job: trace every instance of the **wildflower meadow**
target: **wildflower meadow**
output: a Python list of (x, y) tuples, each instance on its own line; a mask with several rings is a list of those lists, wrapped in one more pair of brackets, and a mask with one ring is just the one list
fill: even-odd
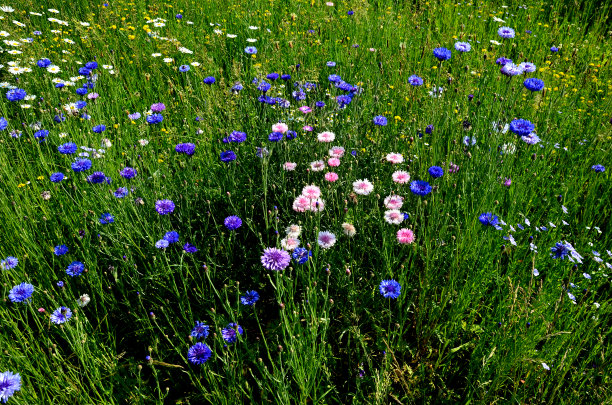
[(0, 5), (0, 402), (11, 404), (503, 404), (603, 404), (612, 402), (612, 166), (612, 4), (608, 1), (390, 1), (253, 0), (249, 1), (24, 0)]

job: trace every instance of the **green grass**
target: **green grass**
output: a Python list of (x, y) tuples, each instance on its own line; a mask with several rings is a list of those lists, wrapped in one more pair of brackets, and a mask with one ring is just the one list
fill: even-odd
[[(499, 3), (365, 1), (327, 6), (322, 1), (177, 2), (60, 2), (23, 0), (0, 21), (8, 40), (35, 39), (18, 47), (2, 44), (0, 80), (37, 96), (33, 101), (9, 102), (3, 94), (0, 113), (10, 124), (0, 135), (0, 257), (18, 257), (18, 267), (0, 271), (2, 283), (0, 313), (0, 370), (21, 374), (22, 386), (8, 404), (282, 403), (318, 404), (459, 403), (610, 403), (610, 270), (612, 243), (611, 133), (610, 5), (606, 2), (551, 2)], [(301, 246), (311, 245), (312, 258), (278, 272), (265, 270), (259, 260), (265, 247), (278, 247), (290, 224), (302, 225)], [(501, 56), (534, 63), (546, 89), (533, 93), (524, 88), (522, 76), (506, 78), (494, 61)], [(112, 143), (84, 174), (70, 170), (76, 156), (59, 154), (56, 147), (68, 141), (98, 149), (104, 137)], [(195, 320), (209, 324), (212, 356), (204, 365), (194, 366), (186, 359)], [(84, 80), (60, 89), (50, 80), (78, 76), (78, 68), (97, 58), (96, 101), (74, 93)], [(272, 72), (292, 74), (290, 82), (275, 81), (269, 94), (290, 100), (291, 108), (261, 104), (254, 80)], [(308, 183), (321, 187), (325, 208), (319, 213), (293, 211), (292, 203)], [(403, 196), (408, 219), (398, 226), (385, 223), (383, 199), (393, 193)], [(517, 117), (532, 121), (542, 142), (530, 146), (502, 127)], [(330, 73), (364, 89), (345, 109), (338, 109), (335, 97), (344, 93), (328, 83)], [(392, 172), (402, 169), (435, 188), (423, 198), (391, 180)], [(311, 161), (326, 160), (331, 145), (347, 149), (340, 166), (320, 172), (308, 170)], [(560, 241), (570, 242), (583, 257), (581, 265), (550, 257), (550, 248)], [(7, 296), (12, 287), (26, 281), (36, 288), (29, 304), (12, 303)], [(299, 134), (295, 140), (267, 141), (272, 124), (282, 121)], [(385, 279), (395, 279), (403, 286), (397, 300), (382, 298), (377, 287)], [(240, 324), (245, 332), (234, 344), (225, 344), (220, 331), (231, 321)], [(162, 124), (148, 125), (143, 114), (157, 101), (166, 104)], [(60, 106), (83, 99), (90, 121), (66, 113)], [(74, 316), (63, 325), (52, 324), (49, 315), (61, 305), (71, 308)], [(506, 223), (501, 231), (480, 224), (478, 216), (491, 211)], [(317, 82), (304, 101), (293, 100), (294, 82)], [(179, 231), (180, 242), (163, 250), (154, 245), (169, 230)], [(331, 249), (319, 248), (316, 235), (328, 229), (339, 238)], [(354, 195), (352, 182), (366, 178), (375, 185), (369, 196)], [(172, 215), (157, 215), (154, 201), (169, 198), (177, 205)], [(395, 238), (399, 228), (413, 229), (415, 243), (401, 246)], [(112, 178), (112, 184), (88, 184), (85, 179), (96, 170)], [(240, 295), (257, 289), (261, 299), (252, 307), (240, 304)], [(66, 266), (77, 259), (88, 271), (74, 278), (65, 273)], [(230, 214), (242, 217), (242, 227), (230, 233), (222, 223)], [(225, 144), (221, 140), (233, 131), (247, 132), (247, 142)], [(450, 61), (437, 62), (431, 51), (440, 46), (453, 50)], [(62, 70), (55, 75), (35, 65), (45, 56)], [(196, 143), (194, 156), (175, 153), (176, 143)], [(501, 39), (496, 32), (501, 25), (516, 29), (515, 39)], [(319, 143), (315, 135), (325, 130), (336, 133), (334, 143)], [(406, 161), (396, 166), (384, 161), (389, 152), (401, 153)], [(39, 144), (30, 123), (50, 131), (47, 139)], [(138, 170), (136, 179), (123, 180), (118, 171), (127, 166)], [(11, 60), (32, 70), (15, 76), (8, 71)], [(426, 170), (433, 165), (444, 167), (445, 176), (433, 180)], [(455, 41), (469, 41), (473, 49), (462, 54), (453, 48)], [(238, 158), (224, 164), (218, 155), (231, 148)], [(105, 212), (114, 215), (114, 224), (101, 225), (97, 219)], [(424, 86), (414, 87), (407, 82), (413, 73), (423, 78)], [(358, 231), (351, 239), (341, 231), (345, 221)], [(388, 118), (388, 126), (375, 126), (371, 119), (379, 114)], [(124, 185), (131, 192), (120, 200), (111, 192)], [(54, 256), (53, 246), (67, 244), (68, 255)], [(67, 178), (52, 184), (48, 175), (61, 170)], [(428, 95), (433, 85), (445, 88), (439, 99)], [(186, 241), (200, 249), (192, 255), (181, 250)], [(324, 181), (326, 171), (338, 172), (338, 182)], [(81, 309), (76, 303), (83, 293), (92, 301)], [(249, 44), (258, 47), (254, 58), (243, 52)], [(238, 95), (229, 91), (236, 81), (245, 87)], [(295, 172), (281, 168), (287, 161), (298, 163)], [(476, 137), (476, 146), (464, 146), (463, 137)], [(256, 148), (265, 146), (270, 154), (260, 159)], [(131, 121), (126, 114), (139, 111), (144, 117)], [(100, 135), (91, 130), (100, 123), (108, 128)], [(308, 115), (296, 109), (304, 104), (314, 108)], [(598, 163), (607, 167), (602, 174), (590, 169)], [(146, 22), (166, 18), (164, 28)], [(202, 83), (208, 75), (217, 78), (213, 86)], [(178, 66), (198, 62), (183, 74)], [(517, 246), (502, 237), (513, 234)], [(53, 121), (62, 111), (66, 121)], [(460, 170), (450, 174), (451, 161)]]

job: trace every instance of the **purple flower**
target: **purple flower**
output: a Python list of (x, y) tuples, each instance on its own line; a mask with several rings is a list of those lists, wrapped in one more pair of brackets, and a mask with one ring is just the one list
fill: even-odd
[(183, 245), (183, 250), (187, 253), (195, 253), (198, 251), (197, 247), (189, 243), (185, 243), (184, 247)]
[(436, 48), (433, 50), (433, 54), (437, 59), (441, 61), (448, 60), (451, 58), (451, 52), (450, 50), (446, 48), (440, 47), (441, 48)]
[(261, 257), (261, 262), (264, 268), (271, 270), (277, 271), (284, 270), (290, 263), (291, 257), (286, 251), (275, 248), (266, 248), (263, 255)]
[(520, 136), (526, 136), (530, 134), (530, 133), (534, 131), (535, 127), (530, 121), (522, 119), (514, 119), (510, 124), (510, 130), (514, 133)]
[(165, 215), (169, 214), (173, 212), (175, 208), (175, 205), (173, 201), (168, 199), (163, 199), (165, 200), (160, 200), (156, 201), (155, 206), (156, 211), (161, 215)]
[(508, 77), (519, 75), (523, 73), (523, 69), (519, 66), (518, 66), (513, 63), (506, 63), (500, 70), (500, 72), (506, 76), (510, 76)]
[(120, 174), (123, 178), (127, 179), (131, 179), (137, 176), (137, 170), (133, 168), (129, 167), (126, 167), (120, 171)]
[(233, 215), (226, 218), (225, 217), (224, 224), (225, 226), (228, 230), (233, 231), (237, 229), (242, 225), (242, 221), (240, 217)]
[(515, 37), (515, 33), (514, 29), (507, 27), (500, 27), (498, 30), (498, 35), (503, 38), (513, 38)]
[(195, 365), (200, 365), (206, 363), (212, 355), (212, 351), (205, 343), (199, 342), (190, 347), (188, 351), (188, 361)]
[(128, 118), (131, 120), (139, 120), (137, 119), (141, 118), (141, 114), (138, 112), (132, 114), (128, 114)]
[(228, 162), (232, 161), (236, 159), (236, 154), (231, 150), (227, 150), (229, 151), (225, 151), (220, 154), (220, 160), (224, 162)]
[(175, 148), (175, 151), (179, 153), (183, 153), (189, 156), (193, 156), (195, 149), (195, 145), (192, 143), (180, 143), (182, 144), (177, 144)]
[(226, 328), (222, 329), (222, 336), (224, 340), (228, 343), (234, 343), (237, 339), (238, 334), (241, 335), (243, 334), (243, 328), (239, 325), (235, 323), (229, 323)]
[(387, 118), (383, 116), (375, 116), (373, 119), (373, 123), (378, 126), (386, 126), (387, 124)]
[(152, 112), (157, 113), (164, 111), (166, 108), (164, 104), (162, 103), (153, 103), (155, 104), (151, 105), (151, 110)]
[(419, 86), (423, 85), (423, 79), (420, 77), (416, 75), (411, 75), (408, 79), (408, 83), (412, 85), (413, 86)]

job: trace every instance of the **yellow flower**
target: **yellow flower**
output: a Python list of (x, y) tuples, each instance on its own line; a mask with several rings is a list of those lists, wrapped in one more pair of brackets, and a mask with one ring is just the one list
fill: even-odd
[(37, 180), (43, 180), (46, 178), (43, 176), (39, 176), (38, 175)]

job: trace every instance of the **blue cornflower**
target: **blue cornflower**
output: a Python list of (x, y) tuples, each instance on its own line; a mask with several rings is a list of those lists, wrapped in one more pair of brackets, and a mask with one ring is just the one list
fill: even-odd
[(505, 57), (500, 57), (496, 60), (496, 64), (501, 65), (499, 66), (503, 66), (505, 65), (514, 62), (510, 59)]
[(0, 131), (5, 130), (8, 126), (8, 122), (4, 117), (0, 117)]
[(71, 276), (73, 277), (81, 275), (81, 273), (85, 270), (85, 266), (82, 262), (76, 261), (71, 262), (66, 269), (66, 273)]
[(175, 150), (176, 152), (185, 154), (189, 156), (193, 156), (195, 149), (195, 144), (191, 143), (182, 143), (176, 145)]
[(120, 187), (112, 194), (117, 198), (123, 198), (127, 196), (128, 194), (129, 193), (127, 188), (125, 187)]
[(85, 76), (89, 76), (89, 75), (91, 72), (91, 70), (86, 67), (80, 67), (78, 71), (80, 75)]
[(114, 223), (114, 216), (109, 213), (103, 213), (99, 219), (100, 224), (105, 224)]
[(153, 113), (155, 114), (148, 115), (146, 118), (147, 123), (152, 124), (152, 125), (160, 123), (163, 121), (163, 117), (162, 115), (158, 113)]
[(243, 90), (243, 85), (240, 83), (235, 83), (233, 87), (231, 89), (232, 92), (237, 93)]
[(428, 173), (434, 178), (438, 178), (443, 176), (444, 172), (444, 171), (441, 167), (437, 166), (433, 166), (428, 169)]
[(106, 126), (104, 125), (97, 125), (92, 128), (92, 131), (95, 133), (101, 133), (105, 131), (106, 130)]
[(292, 130), (288, 130), (285, 134), (285, 135), (288, 140), (295, 139), (297, 136), (297, 132), (296, 132)]
[(68, 308), (63, 306), (54, 311), (50, 317), (51, 322), (55, 324), (62, 324), (66, 322), (70, 319), (72, 315), (72, 311)]
[(279, 74), (277, 73), (271, 73), (267, 75), (266, 78), (273, 81), (277, 80), (279, 78)]
[(544, 83), (542, 80), (535, 78), (529, 78), (524, 81), (524, 87), (533, 92), (537, 91), (541, 91), (544, 87)]
[(427, 134), (431, 134), (433, 132), (434, 128), (434, 126), (432, 125), (428, 125), (425, 130), (426, 135)]
[(554, 46), (553, 45), (550, 49), (551, 52), (555, 53), (559, 51), (559, 48)]
[(348, 12), (347, 10), (347, 15), (350, 16), (352, 16), (354, 13), (354, 11), (350, 10)]
[(273, 142), (277, 142), (283, 139), (284, 135), (282, 133), (278, 132), (271, 132), (268, 137), (269, 141)]
[(61, 256), (67, 253), (68, 253), (69, 250), (67, 246), (62, 244), (54, 247), (54, 254), (57, 256)]
[(246, 53), (250, 55), (257, 54), (257, 48), (253, 46), (248, 46), (244, 49), (245, 53)]
[(387, 118), (379, 115), (380, 116), (375, 116), (373, 119), (373, 123), (378, 126), (386, 126), (387, 124)]
[(46, 68), (51, 65), (51, 61), (50, 60), (46, 58), (43, 58), (37, 61), (37, 65), (42, 68)]
[(489, 212), (486, 213), (482, 213), (478, 218), (481, 223), (486, 226), (490, 226), (497, 227), (499, 223), (499, 217)]
[(107, 181), (107, 178), (103, 172), (99, 171), (97, 171), (87, 177), (87, 182), (93, 184), (101, 184)]
[(195, 253), (198, 251), (197, 247), (189, 243), (185, 243), (184, 247), (183, 245), (183, 250), (187, 253)]
[(10, 371), (0, 373), (0, 401), (6, 403), (8, 399), (14, 395), (16, 391), (19, 391), (21, 387), (21, 378), (19, 374), (15, 374)]
[(160, 200), (156, 201), (155, 206), (155, 208), (159, 215), (165, 215), (169, 214), (173, 212), (175, 208), (175, 205), (173, 201), (168, 199), (163, 199), (165, 200)]
[(245, 295), (241, 296), (240, 300), (243, 305), (253, 306), (259, 299), (259, 295), (257, 291), (252, 290), (245, 292)]
[(179, 236), (178, 232), (174, 231), (169, 231), (164, 235), (163, 239), (169, 242), (170, 243), (175, 243), (179, 241)]
[(570, 253), (570, 249), (569, 246), (565, 243), (561, 242), (557, 242), (555, 246), (551, 248), (551, 256), (555, 259), (564, 259)]
[(292, 97), (297, 101), (301, 101), (306, 99), (306, 94), (301, 88), (297, 90), (292, 92)]
[(155, 247), (159, 249), (164, 249), (168, 247), (169, 246), (169, 242), (166, 240), (164, 239), (160, 239), (162, 240), (158, 240), (155, 244)]
[(61, 182), (64, 178), (64, 174), (60, 172), (55, 172), (50, 175), (50, 181), (56, 183), (57, 183)]
[(216, 79), (212, 76), (207, 76), (203, 81), (204, 84), (211, 85), (215, 83), (216, 81)]
[(188, 72), (190, 70), (190, 66), (188, 65), (182, 65), (179, 67), (179, 71), (182, 72)]
[(78, 148), (76, 144), (72, 142), (69, 142), (58, 146), (58, 151), (62, 154), (72, 154), (76, 153), (77, 149)]
[(14, 102), (23, 100), (26, 96), (27, 94), (25, 90), (17, 88), (9, 90), (6, 94), (6, 98), (10, 101)]
[(291, 75), (287, 74), (282, 74), (281, 77), (282, 80), (287, 81), (291, 79)]
[[(34, 291), (33, 285), (24, 282), (15, 286), (11, 289), (8, 296), (10, 300), (14, 303), (28, 302), (30, 299)], [(1, 382), (0, 385), (0, 393), (2, 389)]]
[(45, 141), (49, 133), (49, 131), (44, 129), (37, 131), (34, 134), (34, 136), (37, 140), (38, 138), (40, 143), (41, 142)]
[(419, 86), (423, 85), (424, 82), (422, 78), (416, 75), (411, 75), (408, 79), (408, 83), (412, 85), (413, 86)]
[(325, 106), (325, 102), (321, 101), (317, 101), (316, 103), (315, 101), (315, 107), (320, 108), (326, 107)]
[(196, 321), (190, 335), (197, 340), (202, 339), (206, 339), (208, 336), (210, 327), (204, 323), (200, 321)]
[(92, 165), (92, 163), (89, 159), (81, 158), (83, 159), (78, 159), (70, 165), (74, 172), (80, 172), (85, 171), (90, 169)]
[(465, 136), (463, 139), (463, 143), (467, 146), (474, 146), (477, 142), (477, 140), (475, 136), (471, 137), (469, 136)]
[(123, 178), (127, 179), (131, 179), (137, 176), (137, 170), (133, 168), (129, 167), (126, 167), (120, 171), (120, 174)]
[(82, 96), (86, 95), (88, 93), (88, 89), (82, 87), (75, 90), (76, 94)]
[(98, 63), (94, 61), (90, 61), (85, 64), (85, 66), (86, 68), (92, 70), (97, 69), (98, 65)]
[(18, 265), (19, 261), (17, 258), (10, 256), (1, 261), (0, 262), (0, 269), (5, 270), (9, 270), (14, 268)]
[(230, 134), (229, 138), (230, 142), (240, 143), (245, 141), (247, 136), (245, 132), (235, 131), (234, 131)]
[(401, 292), (401, 286), (396, 280), (390, 279), (392, 280), (382, 280), (379, 286), (379, 290), (381, 295), (386, 298), (390, 298), (394, 299), (398, 298)]
[(237, 229), (242, 225), (242, 221), (241, 218), (235, 215), (233, 215), (225, 218), (224, 223), (225, 226), (228, 230), (233, 231)]
[(334, 67), (336, 66), (336, 62), (332, 61), (328, 61), (327, 63), (326, 61), (326, 66), (330, 67)]
[(344, 94), (336, 97), (336, 100), (340, 109), (342, 109), (352, 101), (352, 97), (349, 95), (344, 95)]
[(258, 90), (265, 93), (266, 92), (271, 89), (271, 84), (265, 81), (261, 81), (258, 86), (257, 89)]
[(503, 38), (513, 38), (515, 37), (515, 33), (514, 29), (507, 27), (500, 27), (498, 30), (498, 35)]
[(456, 42), (454, 46), (457, 51), (464, 52), (468, 52), (471, 50), (471, 46), (469, 43), (465, 42)]
[(602, 165), (598, 164), (591, 166), (591, 169), (598, 173), (601, 173), (605, 171), (605, 167)]
[(292, 258), (298, 262), (298, 264), (304, 264), (310, 259), (308, 258), (312, 256), (312, 252), (302, 247), (298, 247), (293, 250), (292, 255), (291, 253)]
[(335, 87), (341, 90), (346, 92), (350, 92), (353, 90), (354, 86), (351, 84), (344, 81), (340, 81), (342, 82), (337, 83)]
[(411, 192), (420, 196), (424, 196), (428, 194), (432, 191), (432, 189), (428, 182), (419, 180), (414, 180), (416, 181), (411, 182), (410, 187)]
[(526, 136), (534, 131), (535, 127), (530, 121), (522, 119), (514, 119), (510, 124), (510, 130), (514, 133), (520, 136)]
[(433, 50), (433, 54), (439, 61), (448, 60), (451, 58), (451, 52), (450, 50), (446, 48), (440, 47), (441, 48), (436, 48)]
[(220, 154), (220, 160), (224, 162), (228, 162), (232, 161), (236, 159), (236, 154), (231, 150), (227, 150), (229, 151), (225, 151)]
[(338, 83), (342, 81), (342, 77), (336, 74), (333, 74), (328, 76), (328, 81), (332, 83)]
[(188, 359), (192, 364), (196, 365), (200, 365), (205, 363), (212, 356), (212, 352), (210, 348), (205, 344), (200, 341), (193, 346), (190, 347), (188, 351)]
[(238, 334), (241, 335), (243, 334), (243, 328), (239, 325), (235, 323), (229, 323), (226, 328), (222, 329), (222, 336), (224, 340), (228, 343), (233, 343), (237, 340)]

